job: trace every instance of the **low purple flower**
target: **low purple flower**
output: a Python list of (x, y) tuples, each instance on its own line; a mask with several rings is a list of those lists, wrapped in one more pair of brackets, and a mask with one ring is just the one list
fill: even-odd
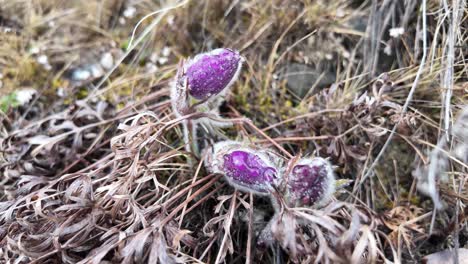
[(269, 188), (274, 182), (277, 177), (277, 170), (269, 165), (264, 161), (262, 160), (260, 156), (246, 151), (237, 150), (224, 155), (224, 165), (223, 170), (226, 176), (232, 184), (237, 185), (239, 187), (248, 188), (261, 193), (267, 193)]
[(229, 183), (236, 188), (244, 191), (262, 194), (268, 194), (277, 183), (279, 179), (278, 160), (273, 154), (267, 150), (262, 150), (246, 147), (240, 143), (232, 141), (217, 142), (213, 147), (213, 151), (209, 158), (205, 162), (207, 167), (211, 172), (223, 174)]
[(237, 51), (224, 48), (219, 48), (206, 53), (199, 54), (189, 61), (186, 67), (186, 75), (189, 94), (193, 97), (199, 100), (205, 100), (213, 96), (218, 94), (227, 88), (236, 80), (242, 65), (243, 59)]
[(335, 181), (332, 167), (328, 161), (322, 158), (311, 158), (313, 159), (306, 158), (299, 160), (297, 164), (292, 169), (289, 175), (287, 185), (287, 193), (286, 197), (288, 202), (291, 206), (306, 206), (321, 205), (327, 202), (332, 196), (334, 191)]

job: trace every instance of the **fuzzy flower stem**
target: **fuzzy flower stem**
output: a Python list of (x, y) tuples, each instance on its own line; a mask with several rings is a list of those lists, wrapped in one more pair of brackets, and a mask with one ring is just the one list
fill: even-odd
[(189, 141), (188, 144), (190, 144), (192, 153), (197, 157), (201, 156), (200, 155), (197, 137), (197, 123), (189, 119), (188, 121), (187, 119), (187, 126), (188, 132), (186, 133), (190, 133), (189, 137)]
[(188, 127), (188, 120), (183, 120), (182, 122), (183, 130), (184, 142), (185, 150), (188, 152), (190, 152), (191, 149), (190, 144), (190, 139)]
[[(191, 154), (197, 157), (199, 157), (199, 150), (197, 142), (196, 132), (197, 126), (195, 122), (194, 122), (190, 119), (186, 119), (182, 121), (183, 137), (185, 149), (186, 152)], [(189, 167), (193, 167), (194, 163), (192, 157), (188, 158)]]

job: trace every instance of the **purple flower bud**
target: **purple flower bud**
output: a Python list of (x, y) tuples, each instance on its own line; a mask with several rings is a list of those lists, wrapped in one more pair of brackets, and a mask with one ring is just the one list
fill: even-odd
[(275, 168), (271, 167), (257, 155), (244, 151), (237, 150), (224, 155), (224, 165), (223, 170), (225, 174), (230, 180), (231, 182), (244, 187), (251, 188), (256, 191), (261, 192), (267, 192), (268, 187), (275, 181), (277, 172)]
[(189, 94), (193, 97), (199, 100), (204, 100), (209, 98), (214, 95), (218, 94), (230, 86), (237, 78), (240, 71), (243, 59), (238, 52), (230, 49), (220, 48), (209, 52), (200, 54), (196, 56), (187, 64), (185, 72), (188, 84)]
[(267, 150), (262, 150), (246, 147), (237, 142), (231, 141), (226, 141), (215, 144), (212, 154), (205, 162), (206, 166), (211, 172), (223, 174), (229, 183), (236, 188), (249, 192), (253, 192), (263, 194), (268, 194), (277, 183), (279, 179), (279, 172), (278, 167), (279, 159), (271, 152)]
[(322, 158), (315, 158), (309, 159), (305, 158), (300, 160), (292, 169), (289, 175), (287, 185), (287, 194), (286, 198), (291, 206), (303, 206), (322, 205), (328, 201), (333, 194), (334, 190), (335, 181), (332, 168), (329, 162)]

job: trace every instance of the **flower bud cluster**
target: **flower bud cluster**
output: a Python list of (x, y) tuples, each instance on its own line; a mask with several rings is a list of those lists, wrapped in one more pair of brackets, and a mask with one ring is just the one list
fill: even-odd
[(240, 190), (265, 195), (272, 195), (276, 191), (280, 191), (289, 206), (299, 207), (302, 206), (317, 206), (322, 205), (328, 201), (334, 193), (335, 187), (335, 180), (331, 164), (325, 159), (317, 157), (313, 158), (304, 158), (300, 159), (293, 164), (292, 168), (288, 169), (286, 163), (279, 155), (272, 151), (267, 149), (262, 149), (234, 141), (223, 141), (215, 144), (205, 160), (205, 165), (210, 172), (222, 174), (231, 185)]
[[(332, 166), (328, 160), (318, 157), (309, 157), (293, 159), (287, 162), (281, 155), (271, 150), (236, 141), (222, 141), (209, 146), (205, 152), (204, 164), (209, 172), (223, 175), (225, 179), (230, 185), (238, 190), (271, 197), (275, 214), (259, 236), (258, 245), (268, 246), (274, 241), (274, 237), (284, 237), (287, 232), (290, 241), (295, 241), (296, 218), (287, 213), (289, 207), (318, 207), (325, 206), (334, 194), (336, 184)], [(209, 131), (225, 126), (214, 120), (219, 120), (218, 109), (228, 89), (237, 79), (244, 60), (237, 51), (223, 48), (200, 54), (189, 60), (181, 62), (171, 92), (171, 100), (173, 109), (177, 117), (185, 117), (184, 123), (184, 137), (186, 145), (193, 144), (192, 153), (197, 153), (198, 148), (196, 138), (197, 134), (196, 125), (201, 124)], [(187, 136), (189, 129), (192, 133), (192, 137)], [(282, 243), (289, 246), (295, 243)]]
[[(214, 173), (223, 174), (228, 182), (234, 187), (240, 190), (265, 195), (272, 195), (279, 190), (285, 199), (288, 206), (311, 206), (323, 204), (333, 195), (335, 183), (332, 167), (328, 161), (322, 158), (304, 158), (297, 161), (291, 167), (277, 154), (272, 151), (234, 141), (217, 142), (212, 148), (204, 163), (208, 170)], [(217, 109), (222, 101), (224, 95), (232, 84), (237, 80), (244, 59), (236, 50), (220, 48), (200, 54), (189, 60), (180, 64), (171, 92), (171, 99), (174, 112), (179, 116), (195, 113), (208, 113), (217, 115)], [(196, 137), (196, 131), (192, 138)]]

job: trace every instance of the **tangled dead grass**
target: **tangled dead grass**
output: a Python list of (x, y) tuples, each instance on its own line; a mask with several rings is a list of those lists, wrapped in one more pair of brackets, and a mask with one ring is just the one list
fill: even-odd
[[(280, 263), (288, 261), (306, 263), (403, 263), (420, 261), (425, 255), (447, 249), (467, 247), (468, 231), (466, 223), (467, 129), (467, 69), (466, 65), (467, 17), (465, 1), (396, 1), (187, 1), (156, 4), (152, 1), (18, 1), (3, 1), (0, 7), (2, 90), (6, 94), (20, 88), (33, 87), (38, 93), (30, 103), (1, 112), (0, 151), (0, 255), (6, 263), (134, 263)], [(262, 240), (262, 231), (274, 214), (268, 199), (236, 191), (224, 182), (220, 176), (207, 174), (200, 160), (185, 150), (180, 123), (187, 117), (176, 118), (170, 107), (169, 84), (180, 59), (198, 52), (222, 46), (239, 49), (247, 61), (247, 66), (221, 111), (224, 116), (235, 121), (235, 126), (225, 130), (225, 137), (246, 140), (265, 147), (277, 148), (285, 157), (312, 153), (332, 159), (338, 178), (354, 180), (351, 185), (339, 191), (332, 203), (321, 209), (288, 208), (271, 222), (273, 244), (264, 248), (255, 245)], [(303, 98), (292, 91), (283, 72), (290, 63), (300, 63), (334, 72), (336, 80), (328, 87), (319, 87), (317, 81)], [(127, 40), (139, 18), (155, 10), (159, 11), (142, 22), (132, 43)], [(113, 57), (115, 67), (106, 68), (100, 59), (107, 53)], [(90, 68), (102, 71), (80, 79), (76, 73)], [(401, 36), (389, 37), (389, 28), (405, 28)], [(200, 141), (207, 145), (213, 143), (210, 137), (201, 134)], [(187, 160), (196, 160), (193, 167)]]

